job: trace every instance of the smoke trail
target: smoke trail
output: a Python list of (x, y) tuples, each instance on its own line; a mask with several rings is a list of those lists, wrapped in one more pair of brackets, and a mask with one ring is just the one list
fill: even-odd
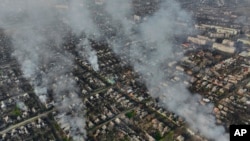
[[(122, 28), (118, 30), (116, 34), (122, 34), (122, 32), (125, 32), (125, 34), (130, 35), (131, 33), (132, 25), (133, 21), (129, 20), (128, 20), (132, 14), (133, 11), (132, 6), (132, 1), (128, 0), (121, 1), (113, 0), (105, 0), (105, 9), (111, 16), (113, 21), (112, 24), (115, 28), (116, 27)], [(123, 26), (118, 26), (121, 25)]]
[(74, 33), (78, 35), (83, 33), (81, 32), (85, 31), (83, 32), (88, 36), (89, 36), (93, 35), (97, 37), (99, 36), (99, 32), (97, 27), (94, 23), (93, 19), (91, 15), (91, 12), (88, 6), (89, 4), (89, 0), (74, 0), (72, 1), (68, 1), (68, 3), (69, 7), (67, 12), (63, 14), (67, 15), (66, 20), (68, 23), (68, 24), (72, 29)]
[[(59, 109), (60, 113), (57, 117), (63, 127), (70, 126), (69, 131), (75, 140), (83, 140), (82, 136), (86, 136), (83, 106), (77, 95), (78, 90), (75, 85), (75, 81), (70, 73), (73, 65), (72, 56), (60, 48), (62, 42), (62, 38), (66, 33), (64, 24), (70, 27), (75, 34), (81, 35), (84, 31), (87, 37), (95, 36), (99, 36), (99, 32), (92, 19), (91, 14), (87, 5), (88, 0), (72, 0), (67, 2), (68, 4), (63, 11), (57, 11), (54, 6), (62, 1), (56, 0), (52, 0), (44, 2), (43, 0), (31, 1), (33, 0), (3, 0), (0, 4), (0, 27), (6, 29), (14, 29), (15, 31), (12, 36), (12, 41), (15, 50), (13, 54), (17, 59), (21, 65), (24, 76), (30, 80), (35, 89), (36, 93), (43, 102), (46, 102), (48, 90), (52, 89), (55, 102), (55, 106)], [(174, 53), (173, 35), (180, 35), (188, 29), (177, 27), (176, 24), (178, 20), (187, 21), (191, 20), (189, 14), (183, 10), (178, 3), (173, 0), (164, 1), (158, 11), (151, 16), (146, 17), (146, 20), (137, 26), (130, 20), (132, 15), (131, 9), (132, 4), (130, 0), (105, 0), (105, 11), (112, 17), (112, 26), (118, 29), (117, 37), (113, 40), (108, 41), (112, 44), (115, 53), (123, 55), (129, 58), (135, 70), (139, 72), (143, 77), (147, 86), (153, 97), (161, 97), (161, 104), (170, 110), (184, 117), (191, 127), (199, 132), (208, 138), (220, 141), (226, 140), (227, 136), (223, 128), (215, 125), (215, 120), (210, 113), (212, 106), (207, 107), (197, 106), (197, 102), (201, 97), (191, 95), (187, 90), (184, 85), (178, 84), (173, 84), (168, 87), (163, 87), (162, 83), (170, 83), (166, 80), (169, 74), (162, 66), (171, 60), (176, 60), (182, 57)], [(133, 44), (125, 48), (117, 48), (132, 40), (148, 41), (144, 43)], [(90, 63), (97, 63), (97, 59), (89, 57)], [(87, 48), (89, 56), (95, 56), (91, 49)], [(131, 35), (133, 29), (137, 29), (137, 34)], [(94, 69), (99, 69), (94, 64)], [(69, 115), (64, 113), (72, 113)]]
[(88, 40), (86, 39), (88, 38), (95, 39), (97, 40), (100, 36), (100, 34), (98, 28), (94, 22), (92, 16), (91, 17), (91, 12), (88, 6), (89, 5), (89, 1), (87, 0), (73, 0), (75, 1), (71, 1), (67, 4), (69, 5), (69, 9), (67, 13), (63, 13), (66, 15), (67, 15), (66, 20), (68, 24), (76, 35), (81, 36), (82, 33), (85, 33), (84, 34), (87, 38), (81, 39), (81, 42), (79, 43), (77, 48), (76, 48), (81, 57), (86, 58), (91, 65), (94, 70), (97, 71), (99, 70), (98, 59), (95, 50), (93, 50)]
[[(79, 0), (73, 0), (66, 4), (64, 9), (56, 8), (57, 5), (66, 3), (59, 0), (52, 0), (48, 1), (40, 0), (32, 1), (34, 0), (3, 0), (0, 4), (0, 27), (7, 31), (11, 30), (15, 31), (11, 34), (14, 51), (13, 55), (18, 61), (20, 63), (23, 74), (30, 82), (34, 89), (36, 94), (43, 103), (46, 103), (48, 99), (48, 92), (52, 90), (54, 102), (54, 105), (59, 112), (57, 118), (60, 122), (60, 126), (67, 125), (70, 133), (74, 140), (82, 140), (86, 137), (84, 113), (84, 106), (78, 96), (78, 88), (77, 88), (71, 72), (74, 64), (73, 61), (73, 56), (63, 50), (62, 45), (64, 36), (71, 30), (72, 30), (74, 34), (79, 35), (83, 32), (91, 35), (96, 33), (96, 29), (91, 22), (91, 18), (85, 5)], [(89, 51), (89, 56), (96, 55)]]
[(95, 50), (93, 50), (90, 43), (88, 39), (84, 38), (86, 39), (81, 39), (81, 41), (78, 45), (78, 53), (79, 53), (81, 57), (86, 58), (87, 58), (88, 62), (90, 63), (92, 67), (95, 71), (99, 71), (99, 67), (97, 55)]
[[(143, 77), (152, 97), (160, 97), (160, 101), (161, 105), (185, 118), (185, 119), (192, 129), (211, 139), (219, 141), (224, 141), (228, 140), (228, 136), (222, 126), (217, 126), (214, 117), (211, 113), (213, 105), (206, 106), (202, 106), (197, 103), (201, 98), (197, 95), (190, 94), (185, 85), (178, 83), (170, 83), (168, 79), (170, 75), (168, 69), (164, 69), (163, 65), (172, 60), (178, 60), (182, 55), (177, 56), (179, 53), (174, 52), (175, 47), (173, 43), (174, 35), (180, 35), (190, 30), (176, 25), (179, 22), (190, 22), (191, 20), (190, 15), (180, 7), (178, 3), (173, 0), (168, 0), (161, 3), (161, 8), (151, 16), (147, 17), (147, 20), (140, 24), (138, 28), (139, 34), (133, 36), (131, 39), (148, 41), (150, 43), (133, 44), (129, 47), (116, 49), (116, 47), (122, 45), (119, 43), (124, 43), (123, 38), (118, 37), (114, 40), (110, 41), (116, 53), (123, 55), (132, 60), (131, 62), (135, 70), (137, 70)], [(113, 6), (107, 6), (108, 12), (114, 19), (119, 21), (122, 25), (122, 31), (126, 39), (130, 37), (129, 34), (133, 28), (126, 28), (131, 26), (131, 21), (128, 21), (127, 16), (131, 11), (126, 11), (127, 8), (123, 8), (121, 13), (115, 13), (109, 9)], [(112, 5), (118, 5), (122, 2), (117, 0), (115, 1), (107, 0), (107, 3), (112, 3)], [(126, 0), (127, 1), (122, 0), (123, 4), (125, 2), (130, 3), (130, 1)], [(167, 87), (163, 86), (164, 83), (170, 85)]]

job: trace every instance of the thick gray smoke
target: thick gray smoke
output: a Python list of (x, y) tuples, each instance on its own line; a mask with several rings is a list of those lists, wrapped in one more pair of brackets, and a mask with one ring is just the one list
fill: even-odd
[[(76, 86), (75, 81), (71, 72), (74, 64), (73, 61), (73, 57), (62, 49), (63, 38), (67, 33), (67, 29), (72, 30), (74, 34), (79, 35), (83, 32), (86, 34), (95, 34), (97, 29), (91, 21), (90, 15), (86, 6), (79, 0), (71, 0), (67, 5), (59, 0), (35, 0), (37, 1), (29, 0), (2, 0), (0, 4), (0, 28), (2, 28), (6, 31), (13, 31), (10, 33), (14, 50), (13, 55), (18, 61), (20, 63), (23, 74), (30, 82), (34, 89), (36, 94), (43, 103), (47, 103), (48, 97), (48, 92), (52, 90), (54, 101), (53, 101), (55, 108), (59, 111), (58, 120), (61, 126), (68, 129), (69, 134), (73, 137), (74, 140), (83, 140), (86, 136), (84, 114), (84, 106), (78, 96), (78, 89)], [(85, 53), (92, 53), (91, 51)], [(89, 54), (90, 57), (93, 54)]]
[[(113, 6), (126, 3), (125, 5), (130, 5), (132, 1), (126, 0), (106, 0), (108, 4), (107, 5), (107, 12), (111, 15), (114, 20), (122, 25), (121, 31), (125, 37), (123, 38), (118, 37), (110, 42), (116, 53), (123, 55), (133, 61), (130, 61), (136, 71), (137, 71), (142, 75), (149, 90), (153, 97), (160, 97), (160, 101), (161, 105), (185, 118), (186, 121), (194, 131), (198, 132), (208, 138), (218, 141), (228, 141), (228, 134), (225, 133), (225, 129), (221, 126), (217, 126), (215, 118), (212, 114), (213, 105), (206, 106), (202, 106), (198, 103), (201, 98), (200, 96), (190, 94), (185, 85), (180, 83), (170, 83), (168, 79), (169, 75), (173, 75), (178, 72), (169, 72), (166, 68), (168, 62), (179, 59), (182, 57), (181, 53), (174, 53), (174, 43), (173, 45), (174, 35), (180, 35), (188, 31), (190, 27), (177, 26), (179, 22), (190, 22), (191, 20), (190, 15), (180, 7), (178, 3), (173, 0), (164, 1), (161, 5), (161, 8), (151, 16), (147, 17), (147, 20), (143, 21), (138, 27), (139, 34), (131, 36), (129, 35), (132, 29), (131, 22), (127, 17), (131, 12), (127, 6), (123, 7), (124, 6), (118, 7), (120, 12), (116, 12), (114, 7), (112, 11)], [(150, 43), (133, 44), (128, 47), (121, 48), (121, 43), (125, 43), (124, 38), (132, 40), (146, 41)]]

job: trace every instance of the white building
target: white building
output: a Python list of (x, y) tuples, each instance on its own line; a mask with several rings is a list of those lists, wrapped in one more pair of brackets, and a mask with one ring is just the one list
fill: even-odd
[(214, 43), (212, 47), (213, 48), (226, 53), (230, 53), (230, 54), (234, 53), (236, 49), (235, 48), (235, 47), (226, 46), (222, 44), (216, 43)]

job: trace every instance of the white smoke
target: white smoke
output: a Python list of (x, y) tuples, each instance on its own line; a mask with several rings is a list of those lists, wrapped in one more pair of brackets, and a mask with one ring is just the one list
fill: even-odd
[[(173, 51), (175, 47), (173, 43), (174, 35), (180, 35), (191, 30), (180, 26), (177, 26), (179, 22), (190, 22), (191, 18), (190, 14), (183, 10), (177, 2), (173, 0), (168, 0), (160, 4), (161, 8), (151, 16), (147, 17), (147, 20), (140, 24), (138, 27), (140, 34), (129, 36), (132, 29), (127, 27), (131, 27), (131, 22), (127, 17), (132, 11), (126, 11), (127, 7), (123, 8), (123, 6), (120, 7), (122, 12), (114, 12), (109, 9), (113, 6), (107, 6), (107, 12), (122, 25), (121, 31), (125, 37), (121, 38), (118, 37), (110, 42), (113, 47), (115, 52), (119, 54), (124, 55), (132, 61), (130, 61), (136, 71), (138, 71), (143, 77), (152, 97), (160, 97), (160, 101), (161, 105), (185, 118), (185, 119), (192, 129), (203, 135), (207, 138), (219, 141), (224, 141), (228, 140), (228, 137), (223, 126), (217, 126), (214, 115), (211, 114), (213, 106), (202, 106), (198, 104), (201, 96), (190, 94), (186, 87), (180, 83), (175, 84), (171, 84), (167, 78), (170, 74), (161, 66), (166, 64), (172, 60), (178, 60), (182, 55), (177, 54)], [(127, 39), (129, 38), (133, 40), (147, 41), (150, 43), (134, 44), (128, 47), (121, 48), (121, 43), (124, 43), (123, 38)], [(118, 5), (127, 2), (126, 6), (131, 2), (128, 0), (105, 0), (113, 5)], [(164, 83), (170, 85), (167, 87), (163, 87)]]
[[(68, 3), (69, 5), (69, 11), (63, 14), (67, 14), (66, 21), (69, 25), (73, 31), (76, 35), (81, 36), (84, 30), (84, 35), (87, 37), (97, 39), (100, 35), (98, 28), (94, 22), (92, 18), (88, 0), (73, 0)], [(99, 71), (98, 59), (96, 53), (92, 48), (89, 41), (85, 38), (83, 39), (82, 39), (77, 48), (77, 50), (81, 57), (86, 58), (91, 65), (92, 67), (95, 71)]]
[[(69, 131), (74, 140), (82, 140), (86, 137), (84, 113), (84, 106), (78, 96), (78, 89), (71, 74), (73, 63), (73, 56), (66, 52), (62, 51), (61, 46), (63, 37), (68, 31), (64, 24), (70, 27), (74, 34), (81, 36), (82, 32), (88, 37), (96, 36), (100, 36), (99, 31), (92, 18), (92, 12), (87, 4), (91, 2), (87, 0), (73, 0), (64, 2), (68, 4), (62, 9), (55, 8), (63, 2), (59, 0), (35, 0), (2, 0), (0, 4), (0, 27), (6, 30), (13, 29), (12, 40), (14, 51), (13, 55), (16, 57), (20, 64), (25, 77), (30, 80), (37, 94), (41, 101), (46, 102), (48, 90), (52, 89), (56, 108), (62, 113), (58, 117), (62, 126), (69, 125)], [(112, 17), (111, 25), (117, 29), (117, 36), (109, 41), (117, 54), (124, 55), (129, 59), (135, 70), (139, 72), (143, 77), (152, 97), (160, 97), (160, 103), (168, 109), (184, 117), (192, 128), (208, 138), (220, 141), (226, 140), (228, 136), (225, 132), (224, 128), (215, 124), (215, 119), (211, 114), (212, 106), (201, 106), (196, 103), (201, 98), (197, 95), (191, 95), (187, 90), (185, 86), (178, 83), (174, 84), (169, 87), (163, 87), (162, 84), (166, 82), (169, 74), (163, 69), (162, 65), (166, 65), (170, 60), (178, 60), (182, 55), (177, 56), (173, 51), (175, 47), (173, 43), (174, 35), (180, 35), (190, 30), (176, 25), (179, 21), (184, 22), (191, 21), (190, 14), (183, 10), (179, 4), (173, 0), (163, 1), (158, 11), (152, 15), (144, 18), (146, 19), (136, 26), (131, 17), (133, 17), (132, 0), (104, 0), (105, 12)], [(92, 66), (95, 70), (99, 70), (96, 54), (91, 48), (88, 41), (84, 40), (78, 45), (83, 47), (82, 56), (86, 56)], [(147, 41), (122, 48), (125, 43), (132, 40)], [(137, 34), (131, 35), (133, 29), (137, 29)], [(82, 46), (87, 44), (87, 48)], [(155, 91), (156, 87), (159, 90)]]
[(86, 35), (93, 35), (98, 36), (99, 34), (98, 28), (97, 27), (94, 23), (93, 19), (91, 16), (91, 12), (90, 12), (88, 4), (89, 0), (72, 0), (67, 4), (69, 4), (69, 8), (68, 12), (64, 13), (65, 14), (67, 15), (66, 20), (71, 27), (74, 32), (74, 33), (78, 34), (78, 35), (82, 33), (83, 30)]
[[(127, 35), (129, 35), (131, 34), (131, 30), (133, 22), (134, 21), (129, 20), (129, 18), (131, 18), (133, 11), (132, 5), (132, 1), (130, 0), (126, 0), (122, 1), (118, 0), (105, 0), (105, 8), (106, 12), (110, 14), (112, 18), (112, 25), (115, 26), (119, 26), (120, 29), (116, 32), (126, 32)], [(118, 25), (122, 25), (121, 27)], [(124, 26), (125, 25), (127, 26)]]
[[(73, 61), (73, 56), (62, 49), (63, 37), (72, 29), (73, 34), (80, 35), (83, 31), (87, 34), (95, 34), (97, 28), (93, 26), (88, 9), (80, 0), (72, 0), (68, 2), (64, 2), (59, 0), (35, 0), (37, 1), (29, 0), (2, 0), (0, 4), (0, 27), (7, 31), (12, 30), (11, 37), (14, 50), (13, 55), (19, 61), (24, 76), (29, 80), (41, 102), (46, 103), (48, 96), (48, 91), (52, 89), (56, 109), (62, 114), (65, 113), (72, 113), (70, 114), (65, 114), (59, 119), (68, 123), (70, 127), (69, 130), (71, 136), (76, 140), (82, 140), (86, 137), (84, 113), (84, 106), (78, 96), (78, 89), (71, 73), (74, 64)], [(65, 9), (60, 9), (60, 4), (64, 5)]]
[(99, 71), (99, 69), (98, 58), (95, 50), (93, 49), (92, 48), (90, 43), (88, 39), (84, 38), (86, 39), (82, 39), (78, 46), (78, 52), (82, 58), (86, 58), (91, 65), (92, 67), (95, 71)]

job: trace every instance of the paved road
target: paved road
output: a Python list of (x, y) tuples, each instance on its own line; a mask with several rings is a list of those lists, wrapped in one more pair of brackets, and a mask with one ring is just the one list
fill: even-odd
[(26, 120), (11, 126), (1, 131), (0, 130), (0, 135), (2, 135), (12, 130), (13, 129), (14, 129), (27, 124), (41, 117), (47, 116), (48, 114), (56, 110), (54, 109), (51, 110), (46, 112), (38, 115), (34, 117), (30, 118)]

